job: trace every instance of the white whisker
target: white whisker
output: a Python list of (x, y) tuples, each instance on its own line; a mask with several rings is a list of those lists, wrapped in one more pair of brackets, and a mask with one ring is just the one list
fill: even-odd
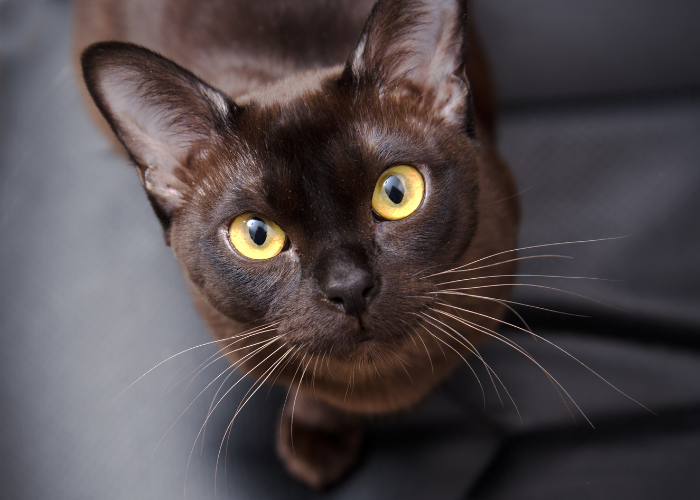
[[(625, 393), (577, 358), (567, 351), (549, 340), (541, 336), (536, 334), (530, 330), (526, 330), (506, 322), (502, 321), (500, 322), (503, 323), (519, 330), (527, 332), (539, 339), (552, 346), (572, 359), (616, 391), (625, 397), (651, 413), (654, 414), (654, 412), (630, 396)], [(453, 306), (449, 304), (442, 304), (442, 305), (469, 312), (492, 319), (496, 319), (485, 315)]]
[(261, 342), (248, 346), (242, 347), (236, 350), (252, 347), (255, 345), (264, 344), (242, 358), (228, 367), (216, 377), (201, 391), (197, 395), (178, 416), (158, 442), (153, 451), (153, 455), (154, 455), (158, 447), (163, 440), (174, 426), (187, 411), (208, 388), (221, 377), (228, 372), (231, 372), (227, 376), (225, 380), (234, 372), (235, 368), (243, 362), (249, 357), (253, 356), (260, 352), (276, 340), (282, 336), (277, 336), (275, 338)]
[[(295, 371), (292, 379), (289, 386), (283, 405), (282, 412), (282, 416), (284, 413), (291, 388), (293, 387), (294, 380), (296, 377), (296, 375), (303, 364), (305, 359), (306, 355), (305, 353)], [(282, 437), (282, 419), (280, 419), (280, 440)]]
[[(243, 349), (264, 343), (267, 341), (263, 341), (253, 344), (247, 345), (232, 351), (225, 352), (225, 350), (237, 343), (259, 334), (274, 331), (274, 328), (271, 328), (257, 332), (246, 334), (230, 343), (224, 347), (218, 348), (216, 352), (210, 356), (194, 369), (180, 381), (167, 391), (169, 392), (173, 390), (179, 385), (189, 378), (193, 374), (197, 372), (187, 385), (183, 391), (183, 395), (194, 380), (207, 368), (220, 359), (227, 356), (229, 353), (236, 352)], [(235, 337), (232, 337), (227, 339), (230, 340)], [(224, 353), (223, 356), (219, 354)]]
[(544, 275), (522, 274), (506, 274), (502, 275), (497, 275), (481, 276), (459, 279), (436, 284), (436, 286), (443, 286), (451, 284), (476, 280), (489, 279), (507, 277), (531, 277), (546, 278), (569, 279), (574, 279), (591, 280), (612, 282), (619, 281), (610, 279), (590, 277), (569, 276), (553, 275)]
[(496, 256), (514, 252), (527, 250), (531, 249), (574, 244), (598, 242), (622, 239), (629, 236), (621, 236), (619, 237), (603, 238), (597, 239), (563, 242), (547, 244), (543, 244), (502, 251), (475, 260), (471, 262), (443, 272), (428, 276), (429, 277), (466, 268), (474, 264)]
[[(226, 392), (212, 408), (208, 413), (196, 437), (189, 455), (188, 461), (185, 474), (185, 488), (186, 486), (187, 475), (193, 452), (197, 442), (214, 410), (217, 408), (220, 403), (226, 396), (244, 377), (243, 375), (233, 386), (226, 391)], [(280, 335), (270, 340), (264, 345), (258, 348), (254, 351), (243, 357), (235, 363), (234, 363), (211, 382), (205, 388), (197, 397), (200, 395), (223, 374), (241, 364), (248, 358), (260, 352), (265, 348), (273, 343), (283, 336)], [(270, 357), (268, 356), (255, 366), (253, 370), (266, 361)], [(183, 412), (178, 419), (184, 414), (184, 410)], [(194, 400), (188, 407), (194, 403)], [(270, 356), (275, 353), (273, 352)], [(277, 352), (278, 348), (275, 352)], [(217, 464), (218, 466), (218, 459)]]
[[(243, 396), (242, 400), (228, 425), (224, 435), (226, 442), (224, 466), (224, 474), (226, 489), (227, 491), (227, 481), (226, 477), (228, 452), (228, 448), (233, 424), (237, 416), (247, 403), (263, 385), (281, 363), (294, 349), (290, 348), (262, 374), (261, 378), (256, 381)], [(221, 446), (223, 443), (223, 438), (219, 450), (219, 457), (221, 452)], [(215, 471), (215, 485), (216, 483), (216, 469)], [(217, 458), (217, 467), (218, 465), (218, 456)]]
[[(474, 355), (486, 366), (485, 362), (473, 345), (469, 341), (470, 347), (463, 344), (456, 339), (442, 328), (439, 326), (434, 324), (433, 321), (438, 322), (449, 328), (449, 326), (427, 314), (424, 313), (419, 315), (425, 319), (430, 325), (438, 329), (465, 347)], [(476, 372), (471, 365), (458, 351), (438, 337), (430, 332), (436, 340), (443, 342), (455, 351), (468, 367), (476, 379), (482, 395), (484, 410), (486, 409), (486, 401), (484, 388)]]
[(541, 258), (554, 258), (573, 259), (573, 257), (571, 256), (555, 254), (542, 254), (544, 255), (525, 256), (509, 259), (502, 261), (477, 267), (463, 269), (462, 267), (454, 268), (431, 275), (422, 277), (419, 279), (424, 279), (448, 273), (469, 272), (501, 265), (508, 263)]
[[(226, 342), (241, 335), (247, 334), (249, 332), (243, 332), (234, 336), (222, 339), (212, 341), (195, 346), (184, 350), (165, 359), (144, 373), (108, 403), (105, 407), (106, 408), (124, 394), (128, 390), (150, 373), (165, 363), (185, 353), (202, 347), (209, 346), (222, 342)], [(266, 328), (277, 325), (279, 322), (271, 323), (259, 329)]]
[(415, 387), (415, 384), (408, 371), (406, 368), (406, 365), (410, 366), (408, 363), (404, 364), (405, 363), (398, 353), (394, 352), (394, 356), (398, 359), (401, 366), (414, 387)]
[(433, 291), (427, 293), (434, 294), (449, 294), (455, 292), (465, 291), (486, 288), (501, 287), (520, 286), (546, 289), (556, 291), (586, 299), (626, 313), (624, 310), (597, 299), (586, 296), (570, 291), (557, 288), (534, 284), (516, 283), (508, 283), (506, 284), (499, 284), (483, 285), (471, 287), (466, 287), (443, 290)]
[(290, 440), (293, 453), (296, 454), (294, 446), (293, 435), (293, 427), (294, 413), (296, 402), (303, 380), (305, 374), (311, 361), (311, 356), (303, 370), (298, 385), (293, 401), (290, 422)]
[[(523, 348), (519, 344), (492, 330), (483, 326), (438, 309), (434, 310), (459, 322), (465, 325), (500, 341), (506, 345), (512, 348), (524, 356), (534, 364), (547, 376), (554, 386), (557, 391), (561, 390), (591, 427), (595, 428), (592, 423), (578, 405), (573, 398), (555, 378), (531, 355)], [(564, 404), (568, 407), (564, 399)]]
[(431, 374), (435, 375), (434, 374), (434, 368), (431, 356), (426, 344), (425, 344), (424, 340), (418, 331), (416, 329), (412, 327), (413, 330), (419, 338), (421, 342), (424, 346), (426, 353), (428, 357), (431, 368)]
[[(202, 426), (201, 426), (190, 454), (190, 459), (196, 443), (203, 431), (206, 427), (207, 423), (214, 411), (225, 398), (245, 377), (245, 375), (243, 375), (225, 392), (208, 413)], [(284, 348), (284, 346), (280, 346), (256, 365), (251, 371), (253, 371), (268, 359), (280, 350)], [(216, 486), (216, 481), (221, 449), (220, 445), (215, 468), (215, 475), (214, 482)], [(225, 434), (221, 444), (227, 435)], [(215, 494), (216, 492), (216, 487), (215, 488)]]
[[(505, 306), (507, 302), (507, 304), (511, 304), (545, 311), (568, 316), (583, 318), (590, 318), (590, 316), (572, 313), (565, 312), (524, 303), (503, 299), (499, 299), (492, 297), (470, 294), (464, 293), (460, 293), (456, 295), (458, 295), (475, 298), (483, 299), (496, 302), (501, 303)], [(509, 311), (510, 310), (515, 313), (515, 310), (509, 307)], [(437, 302), (445, 302), (440, 300)]]

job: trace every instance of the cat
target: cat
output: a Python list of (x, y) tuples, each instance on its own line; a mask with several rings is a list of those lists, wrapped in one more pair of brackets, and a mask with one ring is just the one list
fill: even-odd
[[(263, 382), (277, 382), (290, 388), (277, 439), (277, 452), (291, 475), (313, 488), (323, 488), (341, 479), (356, 462), (362, 441), (364, 416), (409, 409), (423, 398), (462, 361), (479, 358), (476, 348), (491, 336), (505, 312), (509, 277), (514, 274), (518, 208), (515, 184), (494, 146), (494, 99), (488, 69), (462, 0), (434, 0), (324, 1), (122, 0), (76, 1), (75, 46), (94, 118), (115, 137), (135, 167), (173, 253), (178, 259), (200, 315), (232, 364)], [(462, 279), (461, 291), (443, 286)]]

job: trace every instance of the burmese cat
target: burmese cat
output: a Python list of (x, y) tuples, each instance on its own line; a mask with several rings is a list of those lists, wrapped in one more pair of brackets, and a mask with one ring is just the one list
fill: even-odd
[[(290, 473), (313, 487), (323, 487), (341, 478), (356, 459), (362, 436), (361, 415), (404, 410), (417, 402), (492, 333), (503, 313), (509, 288), (503, 275), (513, 275), (518, 214), (514, 183), (492, 144), (493, 100), (485, 64), (467, 20), (467, 6), (463, 0), (380, 0), (373, 8), (370, 1), (280, 0), (198, 0), (88, 0), (76, 2), (76, 45), (89, 95), (136, 167), (168, 243), (181, 264), (199, 312), (213, 334), (232, 363), (262, 380), (292, 386), (292, 396), (283, 413), (278, 452)], [(439, 294), (440, 285), (462, 277), (473, 292)], [(462, 266), (470, 271), (459, 275), (444, 272)]]

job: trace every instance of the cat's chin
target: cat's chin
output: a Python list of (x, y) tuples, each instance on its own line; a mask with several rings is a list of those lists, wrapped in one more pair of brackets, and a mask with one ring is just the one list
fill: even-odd
[(360, 334), (354, 337), (353, 338), (353, 342), (358, 345), (366, 343), (376, 339), (376, 337), (373, 333), (369, 332), (361, 332)]

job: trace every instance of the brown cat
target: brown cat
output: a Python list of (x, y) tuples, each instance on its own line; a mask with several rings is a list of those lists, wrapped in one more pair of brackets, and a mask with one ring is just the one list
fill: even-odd
[[(466, 3), (459, 0), (380, 0), (370, 13), (371, 1), (307, 1), (79, 0), (76, 5), (76, 43), (87, 88), (101, 115), (136, 166), (147, 195), (187, 279), (198, 310), (232, 364), (264, 381), (276, 381), (292, 388), (283, 413), (278, 452), (291, 474), (315, 488), (337, 481), (356, 462), (362, 434), (361, 415), (404, 410), (419, 401), (464, 358), (477, 356), (476, 346), (495, 333), (509, 289), (502, 275), (512, 275), (518, 213), (513, 181), (492, 145), (493, 100), (485, 63), (467, 22)], [(463, 292), (439, 293), (445, 282), (468, 278)], [(444, 272), (462, 266), (470, 271), (461, 274)]]

